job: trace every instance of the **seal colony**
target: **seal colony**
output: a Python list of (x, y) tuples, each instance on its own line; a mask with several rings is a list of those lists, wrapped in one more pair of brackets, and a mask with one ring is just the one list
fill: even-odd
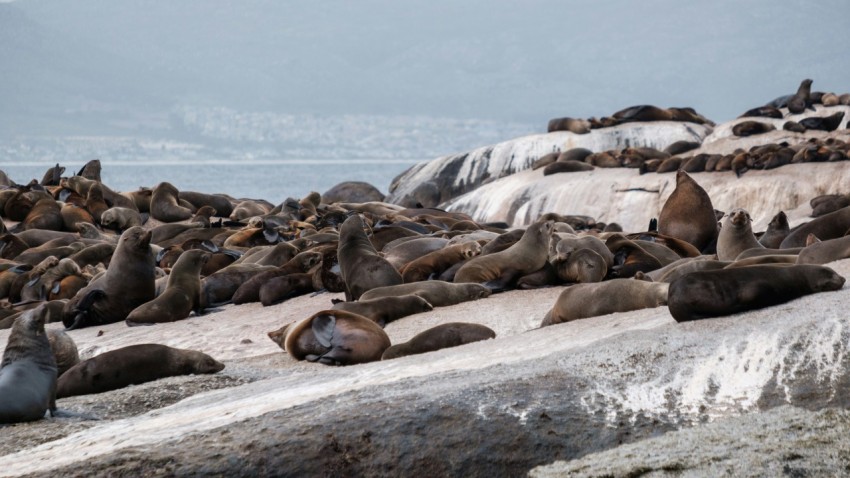
[[(771, 230), (751, 230), (745, 203), (727, 215), (717, 213), (698, 180), (677, 168), (677, 186), (684, 189), (656, 212), (658, 221), (642, 230), (627, 230), (583, 216), (579, 204), (574, 211), (551, 211), (524, 228), (474, 220), (466, 214), (425, 207), (408, 208), (384, 202), (326, 202), (320, 194), (287, 199), (277, 205), (265, 201), (180, 191), (171, 183), (130, 193), (114, 192), (94, 178), (61, 177), (57, 170), (45, 175), (50, 180), (24, 186), (11, 183), (0, 194), (0, 201), (13, 201), (9, 209), (26, 228), (4, 215), (6, 231), (0, 240), (0, 283), (18, 294), (0, 312), (7, 317), (23, 312), (13, 323), (16, 328), (34, 313), (23, 310), (38, 304), (45, 322), (66, 322), (70, 339), (84, 331), (78, 329), (110, 323), (151, 324), (149, 330), (191, 317), (203, 328), (203, 316), (230, 302), (280, 303), (298, 295), (346, 292), (349, 300), (335, 304), (329, 299), (311, 314), (293, 318), (281, 310), (280, 327), (268, 334), (294, 360), (306, 360), (305, 366), (351, 365), (384, 359), (432, 361), (443, 348), (496, 337), (496, 332), (467, 323), (452, 323), (440, 328), (424, 327), (407, 342), (393, 343), (384, 327), (466, 301), (485, 311), (493, 294), (517, 288), (555, 287), (562, 292), (546, 317), (535, 317), (536, 324), (557, 335), (563, 328), (560, 323), (653, 306), (677, 321), (713, 317), (776, 304), (803, 294), (825, 293), (842, 287), (844, 281), (827, 266), (807, 266), (847, 257), (845, 214), (821, 213), (822, 220), (810, 226), (801, 246), (797, 233), (785, 248), (783, 242), (794, 230), (779, 210)], [(131, 348), (120, 361), (103, 353), (71, 367), (73, 374), (59, 379), (64, 398), (75, 380), (82, 394), (102, 391), (82, 369), (106, 368), (111, 373), (133, 368), (125, 363), (143, 362)], [(207, 367), (178, 367), (179, 357), (193, 355), (185, 351), (166, 360), (152, 376), (110, 381), (108, 389), (178, 373), (216, 373), (223, 364), (208, 356)], [(53, 221), (50, 229), (32, 228), (26, 203), (46, 217), (51, 199), (59, 208), (74, 207), (87, 211), (66, 224)], [(113, 298), (126, 294), (114, 288), (129, 284), (146, 299), (137, 305), (117, 304)], [(66, 298), (51, 299), (71, 277), (83, 284)], [(843, 191), (833, 191), (836, 200), (806, 198), (843, 212)], [(745, 227), (731, 235), (723, 235), (727, 224)], [(638, 118), (652, 109), (640, 109), (625, 117)], [(31, 298), (24, 301), (21, 292), (32, 287)], [(58, 312), (49, 312), (51, 302), (59, 302)], [(274, 299), (263, 300), (265, 286)], [(111, 208), (123, 208), (119, 214), (106, 214)], [(41, 417), (52, 407), (38, 408)], [(129, 269), (141, 273), (111, 273)], [(425, 353), (414, 358), (397, 357)]]

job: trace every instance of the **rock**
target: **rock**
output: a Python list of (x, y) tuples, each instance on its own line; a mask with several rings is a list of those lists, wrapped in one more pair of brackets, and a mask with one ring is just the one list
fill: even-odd
[(322, 202), (328, 204), (336, 202), (353, 202), (358, 203), (376, 201), (383, 201), (385, 197), (376, 187), (366, 182), (354, 181), (348, 181), (337, 184), (322, 194)]

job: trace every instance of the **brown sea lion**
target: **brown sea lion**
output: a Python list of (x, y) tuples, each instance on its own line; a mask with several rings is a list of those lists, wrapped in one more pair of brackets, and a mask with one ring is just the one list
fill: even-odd
[(544, 168), (556, 162), (558, 157), (561, 153), (556, 151), (556, 152), (549, 153), (542, 156), (536, 160), (532, 164), (532, 170), (536, 170), (542, 168)]
[(100, 219), (100, 224), (104, 227), (123, 231), (135, 226), (142, 226), (142, 218), (140, 213), (134, 209), (119, 207), (113, 207), (102, 212)]
[(203, 225), (203, 227), (207, 228), (211, 226), (210, 218), (216, 215), (217, 213), (216, 209), (211, 206), (201, 206), (195, 213), (189, 221), (193, 223), (199, 223)]
[(340, 229), (340, 236), (337, 256), (339, 260), (341, 275), (346, 285), (346, 301), (357, 300), (365, 292), (374, 288), (402, 284), (403, 280), (400, 273), (385, 259), (378, 254), (363, 229), (363, 224), (359, 215), (353, 215), (344, 222)]
[(614, 266), (614, 255), (602, 240), (595, 236), (589, 235), (583, 236), (573, 236), (561, 237), (556, 243), (554, 239), (549, 245), (554, 245), (554, 248), (550, 247), (550, 255), (549, 259), (553, 262), (557, 260), (566, 261), (572, 253), (582, 249), (590, 249), (597, 253), (604, 261), (607, 270)]
[(383, 257), (399, 271), (403, 270), (406, 265), (431, 253), (441, 250), (446, 247), (449, 241), (448, 239), (436, 237), (413, 237), (409, 238), (404, 238), (386, 245), (382, 253)]
[(491, 291), (482, 285), (473, 283), (455, 283), (434, 280), (376, 288), (366, 292), (361, 296), (360, 300), (370, 300), (383, 297), (396, 297), (406, 295), (416, 295), (423, 298), (435, 307), (442, 307), (485, 298), (491, 295)]
[(789, 233), (790, 229), (787, 217), (782, 210), (773, 217), (768, 225), (767, 230), (760, 236), (759, 241), (765, 248), (778, 249), (782, 241)]
[(561, 161), (555, 162), (543, 168), (543, 175), (546, 176), (554, 174), (575, 172), (590, 171), (596, 169), (593, 165), (582, 162), (569, 160), (571, 161)]
[(481, 253), (481, 245), (474, 241), (445, 247), (436, 251), (434, 251), (408, 263), (402, 270), (402, 277), (405, 283), (421, 281), (438, 276), (447, 269), (456, 263), (476, 256)]
[(216, 210), (213, 214), (223, 217), (228, 217), (232, 213), (234, 206), (230, 199), (223, 195), (219, 194), (208, 194), (191, 191), (180, 191), (177, 198), (181, 201), (186, 201), (192, 204), (195, 209), (199, 210), (206, 206)]
[(160, 182), (153, 190), (151, 200), (150, 213), (152, 218), (168, 223), (186, 220), (191, 218), (193, 214), (192, 210), (182, 206), (179, 202), (179, 191), (171, 184), (167, 182)]
[(66, 371), (81, 361), (80, 359), (77, 347), (72, 338), (65, 331), (54, 329), (48, 329), (46, 332), (51, 348), (55, 358), (57, 369), (57, 376), (61, 376)]
[(26, 312), (13, 323), (0, 365), (0, 423), (14, 423), (38, 420), (44, 417), (46, 411), (50, 411), (52, 416), (56, 409), (57, 365), (44, 327), (45, 321), (44, 307), (40, 307)]
[(104, 275), (94, 280), (67, 303), (63, 312), (63, 322), (68, 329), (72, 329), (121, 321), (134, 309), (140, 305), (153, 299), (155, 291), (154, 280), (154, 256), (150, 247), (151, 232), (138, 227), (132, 227), (123, 233), (113, 254), (107, 271)]
[[(80, 267), (71, 259), (67, 257), (55, 262), (51, 261), (52, 265), (39, 274), (35, 275), (21, 290), (21, 300), (25, 301), (34, 300), (46, 300), (54, 289), (57, 288), (61, 280), (68, 276), (74, 275), (79, 276), (82, 274)], [(37, 271), (40, 267), (36, 266), (33, 271)]]
[(36, 202), (21, 224), (23, 229), (35, 229), (59, 231), (63, 230), (64, 224), (62, 217), (60, 205), (54, 199), (49, 197), (45, 197)]
[(810, 106), (810, 100), (812, 80), (810, 79), (804, 79), (801, 83), (796, 94), (787, 101), (787, 107), (790, 113), (797, 114), (804, 112), (806, 108)]
[(688, 273), (701, 270), (714, 270), (721, 269), (732, 263), (728, 261), (718, 261), (713, 259), (714, 256), (705, 255), (707, 256), (691, 257), (685, 258), (654, 271), (649, 272), (646, 276), (650, 279), (656, 282), (670, 282), (676, 278)]
[(228, 218), (234, 221), (240, 221), (248, 219), (252, 217), (259, 216), (266, 214), (274, 207), (265, 201), (243, 200), (238, 203), (233, 209)]
[(497, 334), (492, 329), (480, 324), (457, 322), (452, 322), (436, 326), (419, 333), (406, 342), (395, 344), (386, 349), (382, 356), (382, 360), (388, 360), (405, 356), (425, 353), (475, 342), (495, 338)]
[(766, 117), (778, 119), (783, 119), (783, 114), (778, 108), (768, 105), (763, 106), (751, 109), (740, 115), (739, 118), (750, 117)]
[(92, 265), (103, 264), (108, 266), (112, 256), (116, 248), (116, 244), (105, 243), (88, 246), (68, 257), (76, 263), (82, 268), (88, 265)]
[(87, 162), (80, 170), (76, 175), (82, 177), (86, 179), (97, 181), (101, 181), (101, 172), (102, 170), (101, 163), (98, 159), (94, 159)]
[(277, 269), (273, 266), (262, 266), (255, 264), (248, 263), (246, 264), (233, 264), (222, 269), (206, 277), (202, 281), (202, 304), (204, 308), (229, 302), (238, 288), (253, 276), (261, 272)]
[(805, 247), (808, 234), (813, 234), (821, 240), (835, 239), (843, 236), (850, 228), (850, 206), (849, 206), (821, 216), (801, 225), (790, 232), (780, 244), (781, 249), (797, 247)]
[(738, 123), (732, 128), (732, 132), (735, 136), (744, 137), (766, 133), (777, 129), (774, 125), (757, 121), (748, 120)]
[(668, 296), (669, 309), (674, 319), (678, 322), (723, 316), (784, 303), (809, 294), (837, 290), (843, 287), (845, 279), (828, 267), (813, 265), (796, 265), (785, 267), (766, 265), (755, 265), (740, 268), (695, 272), (682, 276), (671, 283)]
[(314, 280), (314, 274), (318, 271), (312, 271), (308, 273), (294, 273), (269, 279), (260, 285), (258, 294), (259, 300), (263, 306), (270, 306), (287, 300), (291, 298), (303, 295), (315, 291)]
[(742, 252), (749, 249), (759, 249), (764, 247), (754, 236), (751, 226), (752, 220), (748, 212), (742, 208), (738, 208), (733, 210), (726, 215), (719, 233), (717, 243), (717, 256), (720, 261), (733, 261)]
[(566, 260), (561, 260), (556, 262), (555, 266), (557, 277), (562, 281), (568, 283), (589, 283), (602, 281), (608, 272), (608, 267), (605, 260), (597, 253), (593, 249), (584, 248), (575, 251), (569, 254)]
[(357, 314), (368, 318), (376, 322), (379, 326), (384, 327), (389, 323), (404, 317), (414, 314), (433, 310), (433, 306), (428, 301), (421, 297), (416, 295), (403, 295), (401, 296), (395, 296), (381, 297), (369, 300), (359, 300), (355, 302), (338, 302), (331, 308), (334, 310), (343, 310)]
[(614, 277), (625, 278), (633, 277), (638, 272), (646, 273), (661, 268), (664, 264), (654, 255), (635, 242), (627, 239), (621, 234), (615, 233), (606, 240), (606, 245), (614, 256), (614, 262), (610, 269), (610, 276)]
[(679, 171), (677, 175), (677, 181), (676, 188), (669, 197), (662, 208), (658, 221), (658, 233), (683, 240), (695, 246), (698, 250), (703, 251), (717, 236), (717, 221), (711, 201), (704, 189), (685, 172)]
[(811, 199), (809, 203), (813, 210), (810, 217), (818, 217), (838, 210), (845, 207), (850, 206), (850, 196), (843, 194), (829, 194), (827, 195), (822, 195)]
[(300, 322), (290, 324), (268, 334), (270, 338), (297, 360), (304, 360), (330, 365), (350, 365), (380, 360), (382, 354), (391, 344), (389, 338), (382, 328), (368, 318), (342, 310), (323, 310)]
[(557, 118), (549, 120), (547, 131), (550, 133), (560, 131), (566, 131), (578, 134), (586, 134), (590, 132), (591, 127), (590, 122), (584, 119), (578, 119), (567, 117)]
[(787, 265), (794, 265), (797, 261), (797, 254), (774, 254), (772, 255), (764, 255), (756, 256), (734, 261), (725, 266), (724, 269), (746, 267), (754, 265), (774, 265), (778, 266)]
[(547, 326), (579, 319), (605, 315), (617, 312), (625, 312), (647, 308), (658, 307), (667, 303), (667, 294), (668, 284), (664, 283), (629, 279), (613, 279), (605, 282), (586, 284), (578, 284), (567, 287), (559, 296), (551, 310), (547, 313), (540, 326)]
[(67, 202), (60, 210), (60, 214), (63, 224), (63, 229), (72, 232), (80, 232), (79, 223), (94, 224), (94, 219), (88, 211), (84, 208)]
[(842, 236), (844, 237), (815, 242), (803, 248), (798, 255), (797, 264), (824, 264), (850, 257), (850, 236)]
[(314, 251), (306, 251), (298, 254), (284, 265), (268, 271), (258, 273), (244, 282), (234, 293), (232, 298), (233, 304), (240, 304), (260, 301), (260, 291), (264, 284), (276, 278), (298, 273), (306, 273), (315, 266), (321, 263), (323, 257), (322, 253)]
[(844, 117), (844, 113), (843, 111), (824, 117), (810, 117), (799, 120), (799, 124), (807, 130), (817, 130), (830, 132), (836, 130), (841, 123)]
[(85, 209), (88, 211), (98, 224), (100, 223), (102, 213), (109, 209), (109, 206), (104, 198), (103, 187), (100, 182), (95, 182), (87, 189), (86, 196), (86, 200), (84, 204)]
[(475, 257), (464, 264), (457, 272), (455, 276), (455, 283), (484, 283), (487, 287), (498, 290), (508, 287), (512, 281), (522, 276), (536, 271), (543, 267), (547, 260), (548, 256), (549, 241), (553, 230), (553, 221), (538, 221), (528, 227), (520, 240), (515, 244), (500, 252)]
[(669, 110), (664, 109), (649, 105), (638, 105), (623, 109), (613, 114), (612, 117), (622, 122), (666, 121), (672, 121), (673, 117)]
[[(45, 173), (42, 179), (39, 184), (43, 186), (59, 186), (60, 181), (61, 177), (64, 172), (66, 168), (61, 166), (57, 163), (54, 167), (49, 168)], [(837, 96), (836, 101), (837, 103)]]
[(205, 353), (198, 351), (174, 348), (159, 344), (139, 344), (108, 351), (75, 365), (59, 378), (57, 386), (57, 398), (106, 392), (167, 377), (194, 374), (211, 374), (222, 370), (225, 366)]
[(165, 291), (160, 295), (150, 301), (140, 305), (131, 311), (125, 319), (128, 326), (171, 322), (187, 318), (193, 310), (198, 316), (202, 312), (200, 272), (209, 257), (209, 253), (205, 251), (195, 249), (195, 250), (186, 251), (180, 256), (169, 274)]

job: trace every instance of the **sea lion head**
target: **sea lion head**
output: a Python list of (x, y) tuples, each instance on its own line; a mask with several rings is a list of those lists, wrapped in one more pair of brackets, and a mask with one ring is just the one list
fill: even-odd
[(748, 226), (752, 221), (752, 220), (749, 214), (745, 209), (737, 208), (728, 213), (728, 223), (737, 228), (744, 228)]
[[(829, 267), (813, 265), (815, 266), (808, 266), (812, 271), (806, 276), (814, 292), (833, 291), (838, 290), (842, 288), (845, 282), (845, 278)], [(805, 266), (795, 266), (798, 267), (807, 267)]]

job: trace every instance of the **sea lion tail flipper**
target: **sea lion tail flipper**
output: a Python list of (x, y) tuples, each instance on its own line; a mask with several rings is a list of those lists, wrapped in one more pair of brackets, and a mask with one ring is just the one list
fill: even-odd
[(335, 326), (335, 316), (328, 314), (320, 314), (313, 319), (312, 324), (312, 330), (318, 342), (325, 347), (331, 347)]
[(278, 231), (273, 229), (272, 230), (264, 229), (263, 234), (264, 238), (270, 243), (275, 244), (281, 241), (281, 237)]
[(340, 299), (334, 298), (335, 299), (331, 299), (332, 304), (336, 304), (345, 302), (345, 301)]
[(657, 232), (658, 230), (658, 219), (656, 218), (652, 218), (649, 223), (648, 231), (651, 232)]

